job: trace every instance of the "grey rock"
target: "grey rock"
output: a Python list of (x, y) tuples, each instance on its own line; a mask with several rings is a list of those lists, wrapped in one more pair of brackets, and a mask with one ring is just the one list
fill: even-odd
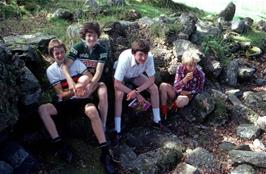
[(229, 93), (228, 98), (233, 105), (236, 106), (242, 106), (243, 105), (243, 108), (244, 106), (240, 100), (238, 98), (236, 95), (232, 95), (230, 94)]
[(256, 70), (257, 69), (246, 67), (239, 67), (238, 72), (238, 77), (242, 78), (243, 79), (249, 79), (253, 77)]
[(222, 67), (220, 62), (216, 60), (214, 59), (216, 58), (209, 56), (211, 57), (205, 57), (201, 60), (203, 67), (204, 72), (210, 76), (215, 77), (213, 78), (218, 78), (222, 71)]
[(231, 26), (231, 29), (236, 32), (240, 34), (246, 33), (248, 30), (248, 26), (246, 25), (244, 20), (236, 20), (238, 21), (234, 21)]
[(237, 78), (239, 65), (237, 60), (232, 60), (229, 64), (226, 69), (226, 81), (228, 85), (232, 86), (236, 86), (237, 84)]
[(175, 56), (176, 57), (177, 57), (180, 62), (181, 60), (181, 58), (183, 54), (186, 50), (192, 50), (199, 54), (202, 54), (198, 47), (189, 41), (187, 40), (181, 39), (177, 39), (177, 40), (173, 42), (173, 48)]
[(130, 9), (130, 10), (126, 12), (125, 16), (123, 18), (124, 20), (133, 21), (134, 21), (142, 17), (141, 13), (137, 11), (134, 9)]
[(52, 18), (57, 18), (71, 21), (73, 20), (74, 14), (69, 11), (69, 10), (61, 8), (57, 9), (52, 15)]
[(247, 25), (249, 27), (251, 27), (253, 25), (254, 21), (253, 19), (249, 17), (246, 17), (242, 20), (244, 20), (246, 26)]
[(196, 24), (197, 20), (198, 20), (196, 16), (191, 13), (182, 13), (180, 17), (179, 16), (180, 22), (182, 25), (182, 27), (181, 32), (182, 32), (188, 35), (189, 36), (194, 32), (196, 31)]
[(141, 149), (145, 148), (147, 144), (152, 145), (150, 146), (155, 147), (157, 148), (167, 146), (167, 143), (173, 143), (174, 146), (180, 151), (184, 150), (184, 147), (182, 143), (177, 137), (176, 135), (171, 134), (167, 133), (159, 132), (155, 130), (151, 130), (146, 128), (140, 127), (138, 128), (136, 128), (125, 135), (125, 138), (128, 145), (136, 147)]
[(229, 158), (235, 163), (244, 163), (251, 164), (257, 167), (259, 167), (266, 168), (266, 152), (257, 152), (245, 151), (237, 150), (233, 150), (229, 152)]
[(179, 163), (176, 168), (172, 174), (200, 174), (200, 171), (195, 167), (186, 163), (182, 162), (183, 163)]
[(215, 107), (215, 101), (213, 97), (209, 94), (207, 92), (204, 92), (197, 94), (194, 98), (192, 102), (192, 112), (193, 116), (195, 116), (196, 120), (194, 121), (199, 122), (203, 122), (212, 111), (214, 111)]
[(230, 174), (255, 174), (255, 170), (254, 169), (251, 165), (243, 164), (238, 166), (237, 167), (232, 170), (231, 170)]
[(196, 44), (201, 44), (204, 38), (209, 37), (219, 37), (221, 35), (222, 31), (219, 27), (215, 26), (213, 26), (213, 23), (204, 21), (198, 21), (196, 25), (196, 32), (193, 33), (190, 38), (191, 41)]
[(219, 17), (221, 17), (226, 21), (231, 21), (233, 18), (235, 14), (236, 7), (234, 3), (232, 2), (230, 2), (223, 11), (220, 12)]
[(225, 93), (227, 95), (234, 95), (238, 97), (242, 96), (242, 91), (239, 89), (228, 89), (230, 90), (226, 90)]
[(96, 0), (86, 0), (84, 4), (84, 5), (86, 8), (90, 8), (92, 10), (100, 8), (99, 7), (99, 6)]
[(3, 38), (4, 41), (6, 46), (10, 49), (15, 51), (19, 51), (24, 52), (29, 50), (30, 49), (29, 47), (37, 48), (42, 51), (47, 51), (47, 47), (50, 40), (54, 38), (55, 38), (55, 36), (46, 34), (44, 33), (37, 33), (33, 34), (21, 35), (12, 36), (8, 36)]
[(256, 85), (257, 85), (261, 86), (266, 85), (266, 79), (257, 78), (255, 81)]
[(131, 148), (125, 144), (122, 144), (120, 147), (120, 155), (121, 165), (124, 169), (125, 168), (131, 167), (131, 161), (133, 161), (137, 159), (137, 155), (136, 154), (132, 149), (133, 148)]
[(40, 85), (37, 79), (36, 78), (27, 67), (24, 67), (21, 71), (21, 75), (20, 80), (22, 83), (21, 93), (22, 101), (24, 105), (29, 105), (34, 103), (38, 103), (41, 95), (41, 92)]
[(127, 168), (127, 169), (135, 173), (150, 174), (161, 173), (167, 169), (172, 168), (182, 158), (182, 153), (179, 151), (175, 149), (167, 148), (160, 148), (155, 150), (139, 155), (137, 159), (133, 161), (131, 161), (129, 165), (131, 166)]
[(245, 105), (246, 105), (262, 115), (266, 115), (265, 104), (266, 106), (266, 91), (255, 92), (249, 91), (247, 91), (243, 93), (243, 98)]
[(227, 95), (226, 95), (222, 92), (218, 90), (212, 89), (211, 90), (211, 96), (213, 96), (213, 97), (223, 101), (223, 102), (227, 101), (228, 97)]
[(68, 37), (71, 42), (71, 46), (75, 45), (73, 44), (80, 40), (80, 35), (79, 33), (82, 26), (83, 25), (81, 25), (77, 23), (78, 24), (72, 24), (67, 27), (66, 33)]
[(255, 139), (253, 142), (252, 147), (251, 147), (253, 151), (260, 152), (261, 151), (265, 151), (266, 150), (265, 146), (259, 139)]
[(137, 20), (138, 25), (143, 26), (150, 26), (154, 24), (155, 22), (155, 20), (150, 18), (146, 16), (144, 17), (143, 17)]
[(241, 144), (237, 146), (234, 150), (238, 150), (247, 151), (251, 151), (251, 149), (249, 145), (245, 144)]
[(266, 21), (262, 20), (261, 20), (256, 24), (256, 28), (261, 31), (265, 31), (266, 33)]
[(18, 56), (13, 56), (10, 51), (10, 50), (5, 47), (2, 45), (0, 45), (0, 89), (1, 93), (0, 108), (1, 108), (0, 113), (0, 131), (1, 131), (8, 127), (12, 127), (17, 121), (19, 117), (18, 109), (17, 107), (19, 99), (20, 90), (20, 86), (18, 83), (17, 78), (18, 78), (20, 74), (20, 70), (21, 66), (24, 66), (19, 59)]
[(209, 171), (215, 172), (213, 171), (218, 171), (219, 162), (215, 159), (213, 155), (207, 151), (207, 150), (200, 147), (199, 147), (190, 152), (186, 155), (185, 162), (195, 167), (202, 168), (203, 168), (208, 171), (205, 172), (211, 172)]
[(226, 142), (221, 142), (223, 143), (219, 144), (219, 148), (225, 151), (229, 151), (235, 149), (236, 147), (237, 146), (233, 143), (229, 142), (224, 141)]
[(259, 117), (256, 122), (256, 125), (259, 126), (262, 130), (266, 131), (266, 116), (261, 116), (263, 117)]
[(255, 111), (245, 106), (240, 104), (241, 105), (235, 105), (233, 106), (231, 111), (232, 113), (231, 117), (236, 120), (241, 121), (239, 122), (244, 122), (249, 121), (251, 123), (255, 124), (259, 116)]
[(261, 132), (259, 127), (252, 124), (241, 124), (236, 128), (236, 132), (237, 136), (242, 137), (240, 138), (250, 139), (248, 140), (253, 139), (254, 139), (258, 137), (260, 135), (260, 131)]
[(3, 161), (0, 161), (0, 173), (3, 174), (13, 174), (13, 170), (12, 166), (11, 166), (7, 163)]

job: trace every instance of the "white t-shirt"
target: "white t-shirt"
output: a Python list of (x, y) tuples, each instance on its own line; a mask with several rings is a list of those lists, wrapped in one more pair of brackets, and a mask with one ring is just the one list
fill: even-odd
[(148, 77), (150, 77), (154, 75), (155, 73), (154, 62), (152, 54), (149, 51), (147, 59), (144, 64), (137, 64), (133, 55), (131, 51), (131, 49), (127, 49), (120, 54), (115, 72), (114, 78), (117, 80), (122, 81), (125, 79), (123, 78), (133, 78), (137, 77), (145, 72), (147, 73)]
[[(66, 81), (66, 79), (61, 68), (60, 68), (56, 62), (55, 62), (49, 66), (46, 71), (48, 79), (51, 85), (53, 85), (53, 86), (64, 81)], [(82, 75), (87, 69), (86, 67), (80, 60), (76, 59), (72, 64), (69, 69), (70, 76), (73, 78), (74, 77)]]

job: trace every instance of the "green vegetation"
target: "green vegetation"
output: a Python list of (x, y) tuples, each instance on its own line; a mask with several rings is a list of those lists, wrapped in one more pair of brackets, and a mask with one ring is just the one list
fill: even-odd
[(164, 39), (171, 34), (178, 33), (181, 29), (181, 24), (177, 23), (171, 24), (165, 24), (161, 25), (161, 24), (156, 23), (152, 25), (151, 26), (149, 30), (151, 36), (152, 35), (160, 38), (164, 38)]
[(249, 42), (253, 45), (258, 47), (264, 50), (266, 50), (266, 32), (262, 32), (255, 29), (252, 30), (245, 34), (241, 35), (234, 36), (233, 39), (240, 42)]
[(202, 48), (204, 54), (208, 56), (208, 55), (212, 55), (218, 58), (221, 63), (225, 65), (227, 65), (230, 60), (230, 57), (228, 49), (229, 49), (229, 44), (221, 37), (215, 37), (209, 36), (204, 38), (201, 44), (201, 48)]

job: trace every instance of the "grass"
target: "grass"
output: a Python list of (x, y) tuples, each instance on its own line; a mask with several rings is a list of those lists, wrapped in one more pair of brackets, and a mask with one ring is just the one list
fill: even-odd
[(254, 45), (259, 47), (264, 50), (266, 50), (266, 32), (262, 32), (255, 29), (252, 29), (254, 30), (248, 32), (248, 33), (241, 35), (234, 36), (233, 39), (240, 42), (249, 42)]

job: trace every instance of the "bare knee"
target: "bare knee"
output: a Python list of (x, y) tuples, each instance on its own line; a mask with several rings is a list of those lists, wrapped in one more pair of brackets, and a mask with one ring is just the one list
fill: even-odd
[(87, 83), (88, 80), (89, 82), (89, 77), (85, 75), (84, 75), (80, 77), (79, 76), (78, 83), (81, 83), (83, 85)]
[(91, 104), (87, 104), (85, 107), (85, 112), (87, 116), (90, 120), (95, 120), (99, 119), (99, 115), (96, 107), (94, 106), (96, 105)]
[(161, 83), (159, 89), (162, 94), (163, 91), (163, 93), (167, 91), (168, 87), (168, 84), (166, 83)]
[(39, 106), (38, 111), (40, 116), (42, 117), (48, 114), (51, 115), (56, 115), (57, 113), (57, 111), (53, 104), (49, 103), (45, 104), (43, 104)]
[(106, 97), (107, 95), (107, 89), (106, 85), (102, 82), (99, 83), (98, 94), (100, 98), (102, 97)]
[(115, 96), (116, 100), (121, 101), (122, 101), (124, 96), (124, 92), (117, 90), (115, 90)]
[(177, 107), (182, 108), (186, 106), (187, 104), (188, 106), (189, 101), (189, 97), (187, 96), (180, 95), (182, 96), (178, 96), (178, 98), (176, 100)]
[(149, 92), (154, 95), (158, 95), (159, 91), (158, 92), (158, 88), (156, 84), (153, 84), (153, 85), (149, 87)]

